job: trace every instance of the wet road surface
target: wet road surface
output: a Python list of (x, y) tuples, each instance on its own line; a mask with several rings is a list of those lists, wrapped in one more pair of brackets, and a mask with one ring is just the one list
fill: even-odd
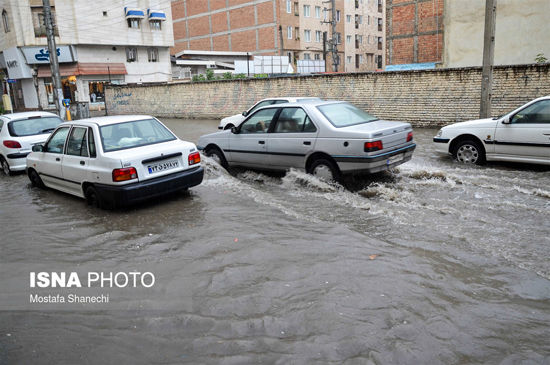
[[(550, 170), (542, 167), (502, 164), (465, 167), (431, 153), (431, 139), (436, 131), (415, 129), (418, 147), (412, 160), (395, 171), (348, 183), (348, 189), (328, 184), (297, 170), (282, 176), (244, 170), (230, 174), (205, 157), (206, 179), (200, 186), (136, 209), (108, 212), (87, 207), (84, 201), (55, 191), (31, 189), (26, 176), (0, 177), (0, 225), (2, 229), (0, 269), (15, 266), (27, 273), (37, 262), (55, 272), (58, 268), (91, 267), (109, 272), (145, 268), (156, 275), (155, 293), (126, 294), (124, 305), (100, 309), (28, 310), (0, 307), (0, 364), (78, 363), (237, 364), (249, 363), (422, 364), (519, 363), (549, 364), (550, 360), (550, 264), (547, 256), (550, 245)], [(216, 130), (217, 121), (164, 120), (181, 138), (196, 141), (199, 135)], [(3, 289), (4, 298), (21, 287)]]

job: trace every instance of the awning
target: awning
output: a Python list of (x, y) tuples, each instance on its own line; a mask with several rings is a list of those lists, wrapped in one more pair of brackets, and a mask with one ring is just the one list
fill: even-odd
[(138, 8), (131, 8), (125, 7), (124, 9), (125, 11), (126, 19), (133, 18), (144, 18), (145, 16), (144, 11)]
[[(76, 63), (72, 64), (62, 64), (59, 66), (60, 72), (60, 76), (65, 76), (96, 75), (125, 75), (127, 72), (124, 63)], [(51, 70), (49, 65), (39, 66), (37, 76), (40, 78), (44, 78), (51, 77)]]
[(148, 19), (151, 20), (160, 20), (165, 21), (166, 19), (166, 14), (162, 11), (148, 9)]

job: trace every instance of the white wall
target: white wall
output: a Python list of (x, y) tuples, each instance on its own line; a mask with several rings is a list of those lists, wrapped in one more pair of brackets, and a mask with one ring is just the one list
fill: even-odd
[(35, 109), (33, 108), (38, 108), (38, 98), (35, 86), (34, 85), (33, 79), (22, 79), (21, 84), (23, 95), (25, 107)]
[[(497, 5), (495, 48), (495, 65), (501, 65), (534, 63), (537, 54), (542, 53), (550, 60), (550, 20), (550, 0), (498, 0)], [(445, 28), (444, 63), (446, 67), (482, 66), (484, 28), (485, 1), (475, 0), (445, 0)]]

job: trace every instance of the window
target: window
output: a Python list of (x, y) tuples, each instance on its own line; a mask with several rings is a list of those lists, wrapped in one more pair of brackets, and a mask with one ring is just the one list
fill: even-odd
[(299, 27), (295, 27), (295, 39), (298, 40), (300, 39), (299, 34), (300, 36), (300, 29)]
[(320, 18), (321, 16), (321, 8), (319, 6), (315, 6), (315, 18)]
[(315, 55), (314, 53), (314, 59), (316, 60), (320, 60), (320, 54), (316, 53)]
[(307, 60), (311, 60), (310, 54), (308, 53), (304, 53), (304, 58), (302, 59)]
[(546, 124), (550, 124), (550, 100), (543, 100), (528, 106), (517, 113), (511, 118), (511, 123), (526, 124), (538, 124), (542, 123)]
[(57, 130), (50, 138), (46, 144), (43, 150), (45, 152), (60, 154), (62, 154), (64, 149), (65, 142), (70, 128), (69, 127), (65, 127)]
[(150, 20), (149, 24), (151, 29), (154, 30), (161, 30), (161, 20)]
[(377, 68), (382, 69), (383, 65), (382, 66), (383, 60), (383, 59), (382, 55), (378, 55), (377, 58)]
[(383, 29), (383, 20), (382, 18), (378, 18), (378, 31), (382, 31)]
[(316, 107), (329, 121), (333, 125), (338, 128), (353, 125), (371, 122), (379, 119), (354, 106), (348, 103), (332, 103)]
[(355, 68), (359, 68), (360, 60), (360, 56), (361, 55), (357, 54), (355, 56)]
[(352, 58), (351, 56), (347, 56), (347, 63), (350, 64), (351, 64)]
[(340, 22), (340, 10), (337, 10), (336, 13), (336, 21), (339, 22)]
[(21, 137), (37, 135), (48, 133), (52, 132), (62, 121), (59, 117), (40, 117), (36, 118), (32, 118), (15, 120), (8, 123), (7, 127), (9, 132), (11, 136), (16, 137)]
[(157, 62), (159, 61), (158, 50), (157, 48), (148, 48), (148, 62)]
[(292, 61), (292, 52), (287, 52), (288, 62), (291, 63)]
[(383, 12), (383, 7), (382, 0), (378, 0), (378, 12), (381, 12), (379, 13)]
[(346, 42), (347, 44), (351, 44), (351, 35), (347, 35), (346, 38)]
[(127, 62), (135, 62), (138, 60), (137, 53), (137, 48), (135, 47), (127, 47), (126, 50)]
[(358, 43), (362, 45), (363, 43), (363, 37), (362, 35), (358, 35), (357, 37)]
[(6, 10), (3, 10), (2, 13), (2, 19), (5, 33), (8, 33), (10, 30), (9, 26), (9, 22), (8, 15)]
[(342, 40), (341, 33), (336, 33), (336, 42), (337, 44), (341, 44), (342, 42)]
[[(31, 6), (31, 13), (33, 24), (34, 29), (35, 37), (46, 37), (46, 33), (45, 20), (43, 10), (43, 6), (41, 5), (39, 6)], [(56, 24), (57, 24), (56, 19), (54, 6), (52, 6), (51, 9), (52, 18), (54, 26), (54, 35), (59, 36), (58, 30)]]
[(322, 32), (317, 30), (315, 33), (316, 42), (321, 42), (322, 40)]
[(291, 13), (292, 11), (292, 1), (290, 0), (286, 0), (286, 11), (287, 13)]
[[(247, 113), (247, 115), (249, 115), (254, 111), (262, 107), (274, 104), (276, 102), (273, 100), (265, 100), (263, 101), (262, 101), (253, 106)], [(285, 99), (283, 102), (287, 102)]]
[(307, 115), (303, 109), (299, 108), (283, 108), (277, 119), (277, 120), (273, 133), (287, 133), (316, 132), (316, 128)]
[(296, 0), (294, 3), (294, 14), (297, 16), (299, 16), (299, 4)]
[(326, 8), (324, 8), (323, 11), (323, 15), (324, 21), (327, 21), (328, 19), (328, 12)]
[(293, 39), (292, 32), (293, 34), (293, 28), (292, 26), (288, 26), (287, 29), (287, 39)]
[(311, 31), (306, 29), (305, 31), (304, 29), (304, 34), (305, 42), (311, 42)]
[(89, 148), (89, 153), (90, 157), (94, 158), (97, 156), (96, 153), (96, 149), (95, 140), (92, 128), (91, 127), (88, 129), (88, 133), (89, 139), (88, 138)]
[(261, 110), (255, 113), (247, 120), (241, 125), (240, 130), (241, 134), (248, 134), (267, 133), (272, 120), (275, 115), (279, 109), (277, 108), (270, 108), (268, 109)]
[(108, 152), (165, 142), (177, 139), (170, 131), (155, 119), (145, 119), (133, 121), (106, 125), (99, 128), (101, 140), (103, 145), (103, 151)]
[(140, 23), (141, 19), (137, 18), (127, 18), (128, 28), (135, 29), (139, 29), (140, 27)]
[(351, 15), (346, 15), (346, 21), (347, 23), (351, 23)]
[(304, 10), (304, 17), (310, 17), (310, 5), (305, 5), (303, 6)]
[(378, 37), (378, 50), (382, 50), (383, 43), (383, 39), (382, 37)]
[(87, 132), (87, 128), (79, 127), (74, 127), (71, 132), (68, 139), (67, 144), (66, 154), (68, 155), (77, 156), (88, 157), (88, 149)]

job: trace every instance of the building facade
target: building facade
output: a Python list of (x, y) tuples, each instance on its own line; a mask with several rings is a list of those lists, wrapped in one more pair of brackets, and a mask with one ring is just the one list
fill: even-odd
[[(387, 25), (386, 40), (387, 44), (386, 65), (397, 66), (401, 65), (405, 68), (414, 68), (413, 64), (421, 64), (426, 68), (432, 68), (442, 62), (443, 48), (444, 24), (443, 18), (445, 5), (443, 0), (386, 0), (387, 15), (386, 19)], [(462, 0), (453, 2), (463, 7)], [(386, 66), (387, 70), (393, 68)]]
[[(384, 22), (385, 0), (335, 0), (335, 13), (336, 33), (332, 35), (332, 13), (330, 1), (317, 0), (173, 0), (172, 7), (175, 45), (170, 52), (174, 55), (184, 50), (247, 52), (255, 56), (274, 55), (287, 56), (294, 65), (297, 60), (327, 60), (327, 71), (333, 71), (333, 57), (330, 51), (332, 42), (337, 43), (338, 71), (364, 71), (376, 69), (383, 65), (385, 42)], [(348, 34), (354, 42), (346, 43)], [(354, 61), (346, 64), (349, 56)], [(358, 47), (355, 47), (355, 39), (359, 40)]]
[[(104, 0), (89, 1), (85, 0), (50, 0), (55, 28), (55, 34), (64, 98), (76, 102), (87, 102), (100, 108), (103, 103), (105, 83), (133, 83), (166, 82), (171, 80), (171, 68), (169, 48), (173, 46), (173, 33), (170, 4), (160, 0), (126, 0), (119, 2)], [(13, 109), (54, 109), (53, 90), (42, 4), (42, 0), (0, 0), (0, 10), (3, 15), (0, 42), (0, 65), (6, 77), (10, 79)]]

